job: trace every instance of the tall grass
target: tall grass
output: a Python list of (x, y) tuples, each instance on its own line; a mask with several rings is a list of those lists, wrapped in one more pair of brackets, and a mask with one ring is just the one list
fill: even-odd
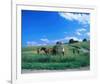
[[(50, 55), (42, 54), (38, 54), (33, 52), (39, 47), (34, 46), (30, 47), (22, 48), (22, 56), (21, 54), (22, 60), (22, 69), (43, 69), (41, 70), (46, 69), (52, 70), (56, 69), (54, 70), (63, 69), (69, 69), (78, 68), (85, 67), (90, 65), (90, 56), (89, 52), (87, 53), (80, 52), (78, 55), (78, 53), (74, 53), (73, 55), (72, 51), (73, 49), (70, 45), (66, 44), (64, 46), (65, 50), (65, 54), (64, 56), (62, 55), (52, 55), (48, 54)], [(81, 42), (83, 43), (78, 43), (72, 44), (72, 45), (84, 48), (89, 49), (89, 42)], [(53, 46), (46, 46), (47, 48), (50, 47), (49, 48)]]
[(75, 68), (79, 68), (85, 66), (89, 66), (90, 62), (89, 63), (89, 58), (88, 54), (80, 54), (80, 56), (75, 55), (77, 56), (66, 56), (68, 57), (64, 56), (58, 56), (60, 55), (56, 56), (58, 55), (53, 56), (45, 55), (39, 55), (27, 56), (23, 56), (22, 59), (22, 69), (60, 69)]

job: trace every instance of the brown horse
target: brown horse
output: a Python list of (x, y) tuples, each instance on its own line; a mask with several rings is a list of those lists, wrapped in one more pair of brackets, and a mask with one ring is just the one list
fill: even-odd
[(55, 46), (52, 47), (54, 48), (50, 48), (42, 47), (37, 49), (37, 53), (39, 54), (42, 50), (45, 54), (49, 55), (47, 54), (50, 54), (54, 55), (61, 54), (64, 56), (64, 50), (65, 52), (63, 45), (62, 47), (62, 43), (61, 42), (57, 42)]
[(37, 49), (37, 53), (40, 54), (42, 52), (44, 52), (46, 54), (50, 53), (49, 52), (47, 48), (43, 47)]
[(37, 49), (37, 53), (40, 54), (42, 51), (46, 54), (51, 54), (55, 55), (56, 54), (56, 50), (54, 48), (50, 48), (42, 47)]

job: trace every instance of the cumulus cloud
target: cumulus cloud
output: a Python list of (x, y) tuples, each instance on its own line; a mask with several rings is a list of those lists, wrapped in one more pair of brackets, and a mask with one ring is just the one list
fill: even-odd
[(89, 24), (90, 22), (90, 16), (88, 14), (78, 13), (59, 13), (60, 16), (66, 19), (71, 21), (75, 20), (82, 24)]
[(82, 31), (86, 31), (86, 29), (84, 28), (80, 28), (82, 29), (78, 29), (77, 31), (82, 32)]
[(86, 35), (89, 36), (90, 36), (90, 32), (87, 32)]
[(27, 46), (30, 46), (39, 45), (37, 42), (33, 41), (27, 41)]
[(58, 41), (67, 42), (71, 39), (77, 40), (78, 41), (82, 41), (82, 39), (74, 36), (67, 36), (63, 38), (50, 41), (50, 43), (54, 44)]
[(44, 42), (49, 43), (49, 40), (46, 38), (41, 38), (40, 40)]
[(80, 32), (76, 31), (77, 36), (78, 35), (82, 35)]
[(68, 38), (68, 36), (64, 38), (64, 40), (68, 40), (72, 39), (80, 41), (81, 41), (83, 40), (73, 36), (70, 37), (70, 35)]
[(57, 39), (50, 42), (55, 43), (58, 41), (60, 41), (65, 42), (71, 40), (69, 39), (79, 40), (77, 41), (81, 41), (83, 40), (77, 37), (71, 36), (66, 36), (66, 37), (59, 39)]
[(82, 41), (83, 40), (77, 37), (71, 36), (66, 36), (66, 37), (59, 39), (51, 40), (45, 39), (47, 38), (43, 39), (39, 39), (44, 42), (40, 43), (33, 41), (27, 41), (27, 46), (43, 46), (47, 45), (56, 44), (57, 41), (67, 42), (68, 41), (71, 39), (78, 40), (78, 41)]
[(63, 40), (61, 39), (55, 39), (57, 40), (52, 40), (51, 43), (55, 44), (56, 42), (61, 41)]
[(44, 43), (41, 45), (45, 45), (44, 46), (48, 44)]
[(82, 29), (77, 29), (76, 32), (77, 35), (83, 35), (81, 34), (87, 30), (84, 28), (80, 28)]
[(33, 41), (27, 41), (26, 44), (27, 42), (27, 46), (44, 46), (48, 44), (44, 43), (40, 43)]

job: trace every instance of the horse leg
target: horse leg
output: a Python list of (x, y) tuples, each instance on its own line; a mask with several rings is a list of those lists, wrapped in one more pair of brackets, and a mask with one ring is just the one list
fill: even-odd
[(40, 52), (39, 48), (37, 51), (38, 55)]
[(62, 53), (64, 57), (64, 52), (62, 52)]

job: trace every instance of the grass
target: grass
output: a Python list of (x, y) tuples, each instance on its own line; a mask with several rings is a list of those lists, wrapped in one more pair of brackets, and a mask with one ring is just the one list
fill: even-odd
[(54, 70), (55, 68), (55, 70), (59, 69), (59, 70), (73, 68), (80, 68), (78, 67), (82, 65), (78, 62), (76, 62), (70, 63), (72, 62), (67, 63), (69, 62), (65, 63), (36, 63), (32, 62), (34, 63), (23, 63), (22, 66), (23, 69), (45, 69)]
[(86, 55), (84, 54), (82, 55), (81, 53), (80, 56), (75, 55), (77, 56), (70, 56), (64, 57), (58, 56), (54, 56), (40, 55), (26, 56), (22, 57), (23, 62), (22, 63), (22, 69), (51, 69), (49, 70), (56, 69), (61, 69), (74, 68), (78, 68), (86, 66), (89, 66), (90, 62), (89, 61), (89, 57), (87, 53)]
[(90, 42), (81, 42), (77, 43), (71, 44), (72, 46), (76, 46), (81, 48), (90, 49)]
[[(65, 47), (65, 54), (64, 56), (56, 55), (52, 55), (38, 54), (33, 52), (37, 50), (35, 49), (38, 47), (29, 47), (24, 49), (23, 47), (22, 52), (22, 69), (32, 69), (37, 70), (35, 69), (40, 70), (46, 69), (49, 70), (58, 70), (67, 69), (71, 69), (85, 67), (90, 65), (90, 55), (91, 54), (87, 53), (80, 52), (80, 54), (73, 54), (72, 51), (72, 47), (69, 47), (71, 46), (67, 44), (63, 47)], [(84, 42), (80, 43), (76, 43), (72, 45), (83, 47), (87, 49), (89, 46), (89, 44), (87, 43), (83, 43)]]

